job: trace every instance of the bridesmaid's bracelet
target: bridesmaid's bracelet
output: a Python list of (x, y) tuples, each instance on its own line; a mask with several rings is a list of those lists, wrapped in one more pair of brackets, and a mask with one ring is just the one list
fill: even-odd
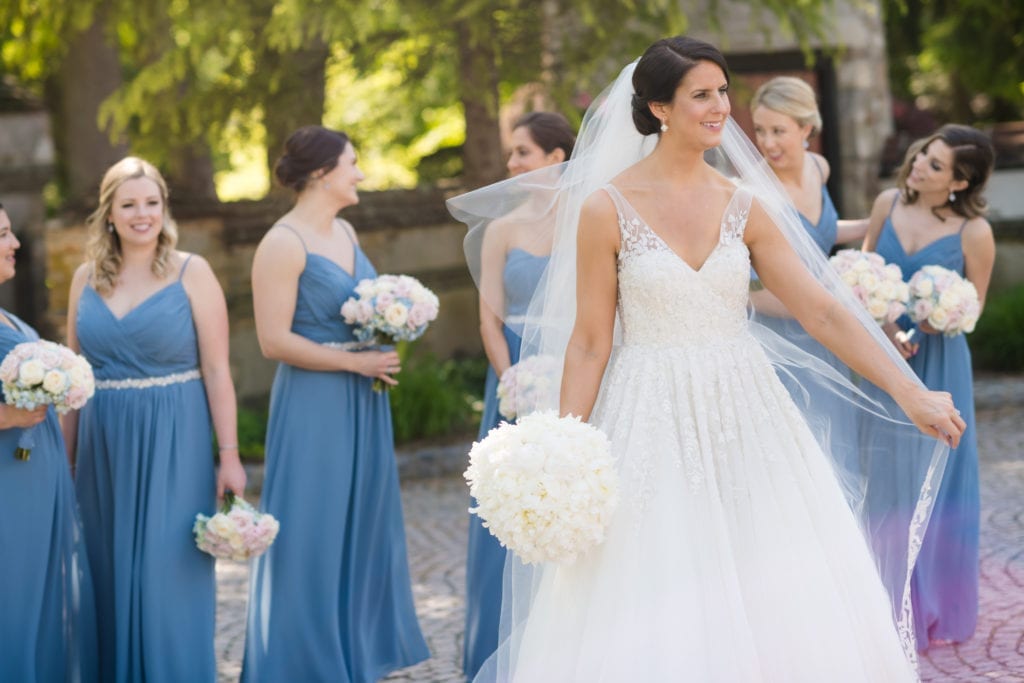
[(223, 445), (219, 446), (218, 450), (220, 451), (231, 450), (237, 450), (239, 445), (235, 444), (230, 444), (228, 445)]

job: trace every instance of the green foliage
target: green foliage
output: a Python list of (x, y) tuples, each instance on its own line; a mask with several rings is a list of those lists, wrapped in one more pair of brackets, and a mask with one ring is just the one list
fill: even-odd
[(897, 96), (918, 101), (919, 105), (935, 110), (943, 118), (967, 123), (1018, 119), (1024, 109), (1024, 4), (1017, 0), (883, 0), (890, 62), (890, 81)]
[(244, 459), (260, 460), (264, 459), (267, 418), (267, 413), (266, 409), (239, 408), (237, 420), (238, 443), (240, 456)]
[(969, 340), (975, 369), (1006, 372), (1024, 372), (1024, 284), (1015, 288), (997, 295), (990, 296), (974, 333), (970, 335)]
[(400, 384), (389, 390), (396, 443), (464, 435), (473, 432), (478, 425), (482, 403), (482, 393), (487, 365), (486, 360), (481, 358), (441, 361), (431, 354), (415, 356), (404, 362), (402, 371), (398, 377)]

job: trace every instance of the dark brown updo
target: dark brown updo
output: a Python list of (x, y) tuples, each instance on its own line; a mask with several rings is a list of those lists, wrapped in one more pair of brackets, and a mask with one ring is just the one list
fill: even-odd
[(728, 84), (729, 74), (725, 58), (717, 48), (704, 41), (683, 36), (661, 39), (648, 47), (637, 63), (632, 78), (634, 93), (632, 100), (632, 118), (637, 129), (643, 136), (660, 133), (661, 122), (650, 110), (649, 103), (668, 103), (672, 101), (677, 88), (687, 73), (701, 61), (708, 61), (720, 67)]
[(576, 136), (569, 122), (563, 115), (555, 112), (544, 112), (538, 111), (524, 114), (516, 120), (512, 128), (514, 130), (521, 127), (525, 127), (534, 143), (541, 147), (546, 155), (557, 149), (562, 149), (566, 160), (570, 158), (575, 144)]
[(285, 143), (284, 152), (275, 164), (274, 173), (280, 184), (301, 193), (306, 188), (314, 173), (321, 171), (327, 173), (337, 166), (338, 160), (350, 141), (346, 134), (317, 125), (311, 125), (300, 128), (291, 134)]

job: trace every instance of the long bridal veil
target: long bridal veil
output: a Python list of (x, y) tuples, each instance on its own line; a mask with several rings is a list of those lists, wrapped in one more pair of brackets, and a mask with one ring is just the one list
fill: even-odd
[[(911, 605), (911, 571), (920, 547), (948, 453), (947, 445), (921, 434), (890, 398), (847, 368), (813, 355), (763, 324), (753, 307), (748, 324), (751, 334), (761, 343), (779, 375), (790, 380), (791, 395), (827, 457), (873, 554), (875, 564), (891, 599), (893, 620), (908, 659), (917, 662)], [(471, 272), (481, 282), (480, 245), (489, 227), (509, 219), (538, 233), (537, 240), (552, 240), (551, 258), (524, 317), (514, 322), (522, 338), (521, 358), (539, 354), (562, 360), (575, 320), (577, 288), (576, 271), (577, 222), (584, 199), (652, 151), (658, 138), (639, 134), (632, 123), (633, 63), (596, 99), (585, 116), (572, 158), (564, 164), (513, 178), (449, 200), (450, 213), (470, 227), (465, 245)], [(706, 160), (726, 176), (752, 193), (818, 283), (850, 311), (893, 362), (894, 370), (918, 381), (880, 329), (837, 275), (807, 232), (774, 174), (738, 126), (729, 119), (720, 146), (706, 153)], [(524, 566), (510, 553), (506, 564), (499, 648), (475, 680), (504, 682), (513, 679), (519, 642), (540, 577), (549, 568)], [(486, 302), (501, 316), (503, 303), (486, 298)], [(550, 405), (540, 407), (558, 410), (557, 396), (552, 396)]]

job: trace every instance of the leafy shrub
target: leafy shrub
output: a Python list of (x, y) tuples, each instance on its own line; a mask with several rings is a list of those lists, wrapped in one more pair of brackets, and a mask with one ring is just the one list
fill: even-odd
[(1024, 371), (1024, 286), (1019, 286), (1013, 289), (989, 297), (975, 331), (969, 337), (974, 369), (1007, 372), (1017, 372)]
[(238, 411), (238, 440), (240, 456), (244, 459), (263, 459), (266, 433), (267, 409), (253, 409), (240, 407)]
[(402, 370), (398, 377), (399, 385), (389, 390), (396, 443), (472, 433), (476, 428), (481, 412), (481, 397), (488, 362), (482, 358), (439, 360), (430, 353), (411, 357), (404, 361)]

